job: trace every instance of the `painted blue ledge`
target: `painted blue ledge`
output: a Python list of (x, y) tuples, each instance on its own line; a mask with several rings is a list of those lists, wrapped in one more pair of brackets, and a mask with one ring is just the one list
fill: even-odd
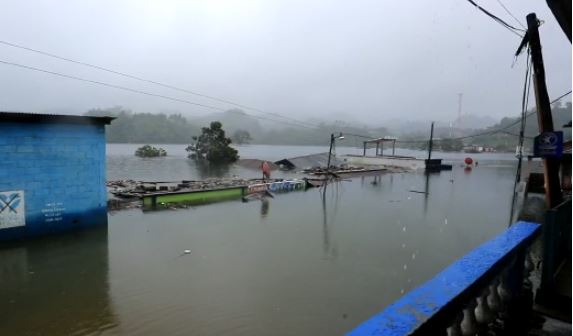
[(540, 229), (540, 224), (525, 222), (517, 222), (507, 230), (473, 250), (449, 266), (427, 282), (411, 291), (379, 313), (363, 323), (346, 335), (351, 336), (372, 336), (376, 335), (393, 336), (399, 336), (410, 335), (426, 323), (428, 319), (449, 306), (453, 300), (465, 292), (495, 267), (499, 267), (500, 262), (509, 254), (521, 248), (525, 248)]

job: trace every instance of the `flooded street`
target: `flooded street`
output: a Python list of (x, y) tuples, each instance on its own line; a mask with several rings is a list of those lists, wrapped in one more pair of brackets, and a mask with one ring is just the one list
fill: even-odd
[[(140, 209), (110, 213), (108, 226), (88, 231), (0, 245), (0, 335), (337, 335), (345, 333), (407, 292), (430, 278), (447, 265), (507, 227), (515, 170), (512, 154), (470, 154), (480, 163), (470, 172), (459, 165), (467, 154), (436, 154), (454, 163), (454, 169), (426, 176), (422, 172), (359, 177), (329, 185), (324, 194), (318, 189), (281, 194), (271, 199), (247, 202), (232, 201), (183, 209), (143, 213)], [(185, 158), (184, 145), (164, 145), (170, 156), (158, 159), (140, 159), (133, 156), (136, 145), (108, 145), (108, 179), (128, 179), (168, 181), (219, 176), (259, 177), (260, 172), (237, 167), (215, 171), (202, 171)], [(241, 158), (280, 159), (286, 157), (328, 151), (319, 147), (253, 146), (240, 147)], [(338, 148), (339, 153), (356, 153), (358, 149)], [(401, 156), (416, 152), (400, 151)]]

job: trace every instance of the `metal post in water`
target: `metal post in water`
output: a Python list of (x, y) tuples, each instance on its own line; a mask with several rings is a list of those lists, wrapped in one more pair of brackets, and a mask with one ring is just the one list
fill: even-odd
[(334, 133), (331, 134), (330, 142), (329, 155), (328, 154), (327, 168), (328, 172), (330, 169), (330, 165), (332, 153), (332, 151), (334, 140)]
[(428, 155), (428, 160), (432, 159), (431, 158), (432, 149), (433, 145), (433, 140), (434, 126), (434, 122), (432, 122), (431, 125), (431, 130), (429, 142)]

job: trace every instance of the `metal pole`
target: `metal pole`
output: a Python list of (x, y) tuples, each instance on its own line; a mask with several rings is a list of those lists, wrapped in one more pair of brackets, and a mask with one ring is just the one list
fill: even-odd
[(379, 156), (379, 142), (376, 142), (376, 156)]
[(434, 123), (433, 121), (431, 124), (431, 130), (429, 142), (428, 155), (428, 160), (432, 159), (431, 158), (432, 149), (433, 143)]
[[(534, 75), (533, 79), (534, 85), (534, 90), (537, 104), (537, 113), (540, 132), (551, 132), (554, 130), (550, 103), (545, 80), (545, 74), (541, 46), (538, 29), (539, 23), (535, 13), (530, 13), (527, 17), (528, 30), (527, 34), (528, 36)], [(546, 202), (550, 209), (561, 203), (562, 198), (559, 179), (559, 160), (555, 158), (544, 158), (544, 164), (545, 184)]]
[(364, 147), (363, 156), (366, 156), (366, 148), (367, 144), (364, 140), (363, 145)]
[(328, 172), (330, 170), (330, 166), (332, 151), (332, 149), (334, 141), (334, 135), (332, 132), (331, 136), (330, 141), (329, 156), (328, 154), (327, 168)]
[(392, 150), (392, 154), (394, 157), (395, 153), (395, 149), (396, 139), (393, 140)]

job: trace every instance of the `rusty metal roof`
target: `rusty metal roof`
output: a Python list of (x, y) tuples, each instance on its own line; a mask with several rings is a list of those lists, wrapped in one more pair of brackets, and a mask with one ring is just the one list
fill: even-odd
[[(327, 165), (329, 152), (321, 153), (290, 158), (286, 158), (275, 162), (278, 166), (283, 165), (290, 169), (294, 169), (295, 167), (299, 169), (305, 169), (319, 167), (326, 167)], [(331, 161), (331, 165), (337, 166), (341, 164), (333, 154)]]
[(110, 122), (116, 118), (107, 116), (101, 117), (74, 115), (46, 114), (17, 112), (6, 112), (0, 111), (0, 123), (14, 122), (19, 123), (53, 123), (76, 124), (87, 124), (106, 125), (112, 123)]

